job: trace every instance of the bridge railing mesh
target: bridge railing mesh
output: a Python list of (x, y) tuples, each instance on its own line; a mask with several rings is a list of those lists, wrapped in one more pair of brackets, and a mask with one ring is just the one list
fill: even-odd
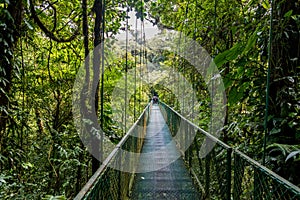
[(188, 168), (201, 195), (201, 199), (230, 199), (231, 191), (231, 170), (232, 162), (231, 164), (232, 149), (227, 145), (202, 129), (196, 126), (171, 108), (163, 103), (161, 103), (162, 111), (166, 121), (170, 128), (173, 137), (176, 141), (177, 145), (181, 152)]
[(286, 180), (276, 174), (236, 149), (234, 152), (234, 178), (233, 195), (233, 199), (240, 200), (245, 199), (252, 199), (263, 200), (268, 199), (273, 200), (300, 200), (300, 189)]
[[(167, 123), (171, 131), (173, 137), (176, 141), (178, 147), (181, 151), (186, 164), (189, 169), (195, 183), (198, 187), (200, 193), (203, 199), (257, 199), (265, 199), (300, 200), (300, 189), (244, 154), (237, 150), (233, 149), (221, 141), (192, 123), (168, 106), (161, 102), (162, 112)], [(193, 140), (191, 144), (186, 144), (191, 142)]]
[(141, 151), (145, 134), (146, 134), (146, 127), (148, 120), (150, 109), (149, 111), (149, 104), (142, 113), (135, 124), (131, 128), (115, 148), (105, 160), (97, 171), (90, 179), (74, 199), (79, 200), (91, 200), (89, 199), (98, 200), (105, 200), (110, 199), (114, 200), (123, 199), (127, 199), (130, 195), (131, 188), (133, 184), (134, 177), (134, 173), (130, 173), (127, 171), (132, 171), (137, 166), (138, 160), (137, 154), (132, 154), (128, 152), (138, 153)]
[[(176, 142), (178, 147), (193, 178), (195, 185), (198, 189), (202, 199), (236, 199), (281, 200), (300, 200), (300, 189), (297, 187), (239, 151), (231, 148), (218, 139), (187, 120), (167, 105), (161, 103), (162, 112), (171, 132), (173, 138)], [(122, 166), (126, 168), (131, 167), (127, 165), (137, 166), (138, 161), (137, 157), (130, 157), (131, 154), (125, 153), (121, 150), (126, 150), (126, 152), (140, 152), (142, 147), (144, 137), (149, 114), (149, 105), (128, 133), (116, 147), (76, 197), (75, 199), (111, 199), (115, 200), (122, 199), (129, 199), (130, 193), (134, 178), (134, 174), (125, 171), (115, 169)]]

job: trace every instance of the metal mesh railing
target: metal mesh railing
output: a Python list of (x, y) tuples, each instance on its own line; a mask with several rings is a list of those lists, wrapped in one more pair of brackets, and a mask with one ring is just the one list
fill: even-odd
[(187, 120), (171, 108), (163, 103), (161, 103), (162, 108), (162, 112), (170, 128), (173, 138), (175, 138), (177, 145), (183, 156), (186, 164), (189, 169), (202, 197), (200, 199), (230, 199), (231, 193), (231, 155), (232, 149), (227, 145), (202, 129)]
[(273, 172), (247, 156), (236, 149), (234, 152), (234, 180), (233, 195), (233, 199), (243, 199), (272, 200), (300, 200), (300, 189), (286, 180), (279, 176)]
[(127, 199), (130, 195), (131, 188), (133, 184), (134, 177), (134, 173), (129, 173), (127, 169), (131, 169), (130, 171), (136, 167), (137, 167), (138, 160), (139, 158), (135, 155), (128, 153), (131, 152), (139, 153), (142, 147), (144, 138), (146, 131), (146, 127), (149, 115), (149, 104), (145, 109), (140, 116), (137, 121), (123, 138), (117, 146), (105, 160), (97, 171), (90, 179), (88, 182), (82, 189), (75, 198), (77, 200), (86, 199), (101, 200), (99, 199), (108, 200)]
[[(185, 162), (185, 165), (189, 170), (195, 184), (201, 196), (200, 199), (228, 199), (240, 200), (244, 199), (281, 200), (300, 200), (300, 189), (297, 187), (239, 151), (232, 148), (210, 134), (193, 124), (171, 108), (163, 103), (160, 103), (162, 113), (168, 125), (172, 135), (172, 139), (176, 141), (177, 146), (180, 151)], [(138, 120), (101, 166), (77, 196), (75, 199), (112, 199), (114, 200), (130, 198), (130, 193), (134, 179), (134, 174), (121, 170), (116, 170), (116, 166), (122, 166), (126, 168), (135, 167), (140, 160), (136, 157), (132, 158), (129, 154), (120, 150), (126, 150), (126, 152), (140, 152), (143, 144), (149, 113), (149, 105), (144, 111)], [(178, 190), (178, 194), (184, 192)]]
[[(171, 108), (163, 103), (161, 103), (162, 111), (163, 115), (169, 126), (173, 137), (176, 140), (178, 148), (180, 149), (186, 164), (201, 194), (201, 199), (240, 199), (285, 200), (300, 200), (300, 189), (297, 187), (239, 151), (231, 148), (218, 139), (193, 124)], [(191, 139), (194, 141), (186, 148)], [(180, 134), (180, 138), (175, 136)]]

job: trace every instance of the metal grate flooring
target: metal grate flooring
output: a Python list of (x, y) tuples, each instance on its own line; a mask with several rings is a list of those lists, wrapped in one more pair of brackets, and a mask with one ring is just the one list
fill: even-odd
[(146, 172), (136, 174), (135, 182), (131, 196), (131, 200), (158, 200), (162, 199), (179, 200), (192, 200), (199, 199), (199, 195), (193, 184), (192, 180), (186, 167), (175, 144), (173, 140), (168, 127), (165, 122), (158, 106), (153, 104), (151, 111), (150, 120), (147, 128), (147, 132), (142, 151), (142, 155), (147, 154), (151, 156), (140, 156), (139, 171), (144, 171)]

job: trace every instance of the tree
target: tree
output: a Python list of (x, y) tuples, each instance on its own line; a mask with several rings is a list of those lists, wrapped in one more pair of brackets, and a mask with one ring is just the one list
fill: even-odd
[(13, 0), (2, 3), (0, 13), (1, 18), (0, 35), (1, 40), (0, 45), (2, 47), (0, 51), (0, 99), (0, 150), (5, 147), (5, 139), (7, 136), (6, 127), (7, 129), (7, 123), (10, 117), (10, 107), (9, 100), (11, 96), (10, 94), (12, 85), (13, 74), (18, 72), (18, 67), (13, 58), (14, 53), (18, 40), (22, 33), (22, 28), (23, 4), (23, 0)]

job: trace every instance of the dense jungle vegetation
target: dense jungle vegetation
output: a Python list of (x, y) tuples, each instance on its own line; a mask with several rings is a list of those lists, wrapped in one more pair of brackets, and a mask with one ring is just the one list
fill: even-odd
[[(86, 150), (79, 137), (73, 122), (72, 109), (72, 88), (78, 71), (87, 55), (106, 38), (114, 39), (118, 33), (126, 29), (126, 10), (127, 4), (138, 19), (149, 22), (161, 29), (177, 30), (194, 39), (209, 52), (218, 67), (224, 82), (227, 97), (225, 125), (221, 131), (221, 138), (225, 143), (238, 148), (257, 161), (262, 162), (265, 128), (267, 129), (266, 152), (266, 166), (295, 184), (300, 186), (300, 4), (299, 0), (273, 0), (273, 4), (267, 0), (136, 0), (105, 0), (105, 18), (103, 18), (104, 1), (98, 0), (45, 0), (0, 0), (0, 13), (0, 199), (71, 199), (77, 194), (100, 164)], [(114, 87), (128, 69), (136, 69), (137, 74), (146, 60), (169, 67), (181, 72), (192, 83), (201, 104), (201, 116), (196, 123), (206, 130), (210, 115), (209, 110), (210, 97), (202, 79), (187, 62), (174, 58), (173, 54), (163, 52), (159, 55), (147, 54), (146, 47), (138, 52), (132, 51), (128, 54), (110, 58), (110, 65), (103, 76), (103, 99), (98, 100), (102, 83), (98, 85), (95, 100), (96, 109), (99, 113), (102, 128), (115, 142), (119, 141), (126, 129), (122, 126), (123, 114), (119, 121), (112, 117), (112, 107), (111, 103)], [(176, 107), (174, 97), (164, 88), (159, 85), (151, 86), (137, 82), (140, 86), (132, 99), (128, 113), (128, 129), (146, 104), (153, 89), (159, 93), (161, 100)], [(267, 124), (264, 128), (267, 96), (269, 99)], [(131, 26), (129, 30), (140, 34), (142, 30)], [(269, 68), (269, 93), (266, 92)], [(105, 20), (105, 30), (101, 29)], [(270, 24), (272, 18), (272, 31)], [(101, 102), (103, 106), (101, 115)]]

